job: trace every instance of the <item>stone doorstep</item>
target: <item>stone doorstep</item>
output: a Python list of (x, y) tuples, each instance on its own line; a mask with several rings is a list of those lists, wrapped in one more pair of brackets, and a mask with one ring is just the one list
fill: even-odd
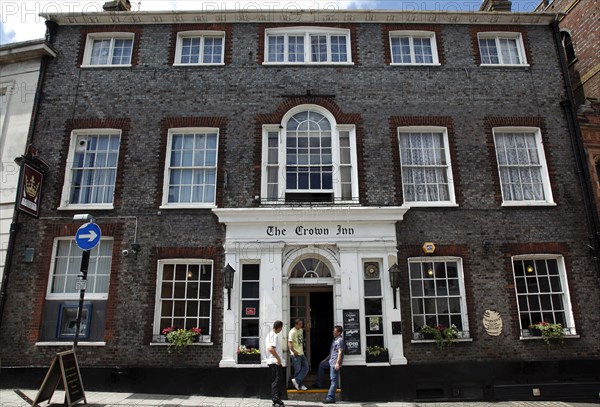
[[(310, 389), (308, 390), (302, 391), (304, 390), (289, 389), (287, 390), (288, 400), (303, 401), (311, 401), (322, 402), (325, 398), (329, 389)], [(337, 389), (336, 392), (338, 400), (341, 400), (341, 389)]]

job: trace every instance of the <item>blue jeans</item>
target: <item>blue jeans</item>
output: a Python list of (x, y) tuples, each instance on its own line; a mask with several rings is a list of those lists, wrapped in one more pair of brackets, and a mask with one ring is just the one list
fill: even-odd
[(325, 360), (320, 362), (319, 366), (318, 366), (316, 383), (315, 383), (318, 387), (323, 388), (325, 387), (324, 378), (324, 373), (325, 371), (330, 369), (329, 360), (327, 359)]
[(328, 393), (326, 397), (326, 400), (333, 401), (335, 401), (336, 397), (336, 393), (339, 376), (340, 371), (336, 370), (334, 366), (330, 366), (330, 379), (331, 383), (330, 386)]
[(299, 356), (292, 356), (291, 358), (292, 364), (294, 371), (295, 376), (293, 377), (296, 381), (299, 386), (301, 386), (309, 370), (307, 359), (305, 355), (301, 355)]

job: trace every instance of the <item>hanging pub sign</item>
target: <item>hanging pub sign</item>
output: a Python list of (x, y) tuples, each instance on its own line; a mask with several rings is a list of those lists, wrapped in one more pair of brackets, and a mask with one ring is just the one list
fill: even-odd
[(19, 209), (37, 218), (39, 215), (39, 210), (41, 198), (43, 174), (26, 163), (23, 163), (22, 176), (20, 182), (20, 193), (18, 205)]

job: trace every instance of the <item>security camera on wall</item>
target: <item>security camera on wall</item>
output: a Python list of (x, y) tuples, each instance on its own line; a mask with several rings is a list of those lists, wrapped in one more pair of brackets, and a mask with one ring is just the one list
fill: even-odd
[(127, 257), (130, 253), (131, 252), (127, 249), (123, 249), (125, 250), (122, 250), (122, 256)]

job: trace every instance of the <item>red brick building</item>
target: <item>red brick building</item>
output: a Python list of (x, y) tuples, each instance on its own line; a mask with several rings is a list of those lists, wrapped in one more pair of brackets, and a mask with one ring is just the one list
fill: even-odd
[(585, 152), (585, 158), (588, 164), (590, 180), (597, 207), (600, 202), (600, 57), (600, 3), (596, 0), (543, 0), (534, 11), (541, 12), (554, 12), (558, 14), (561, 37), (565, 53), (575, 105)]

